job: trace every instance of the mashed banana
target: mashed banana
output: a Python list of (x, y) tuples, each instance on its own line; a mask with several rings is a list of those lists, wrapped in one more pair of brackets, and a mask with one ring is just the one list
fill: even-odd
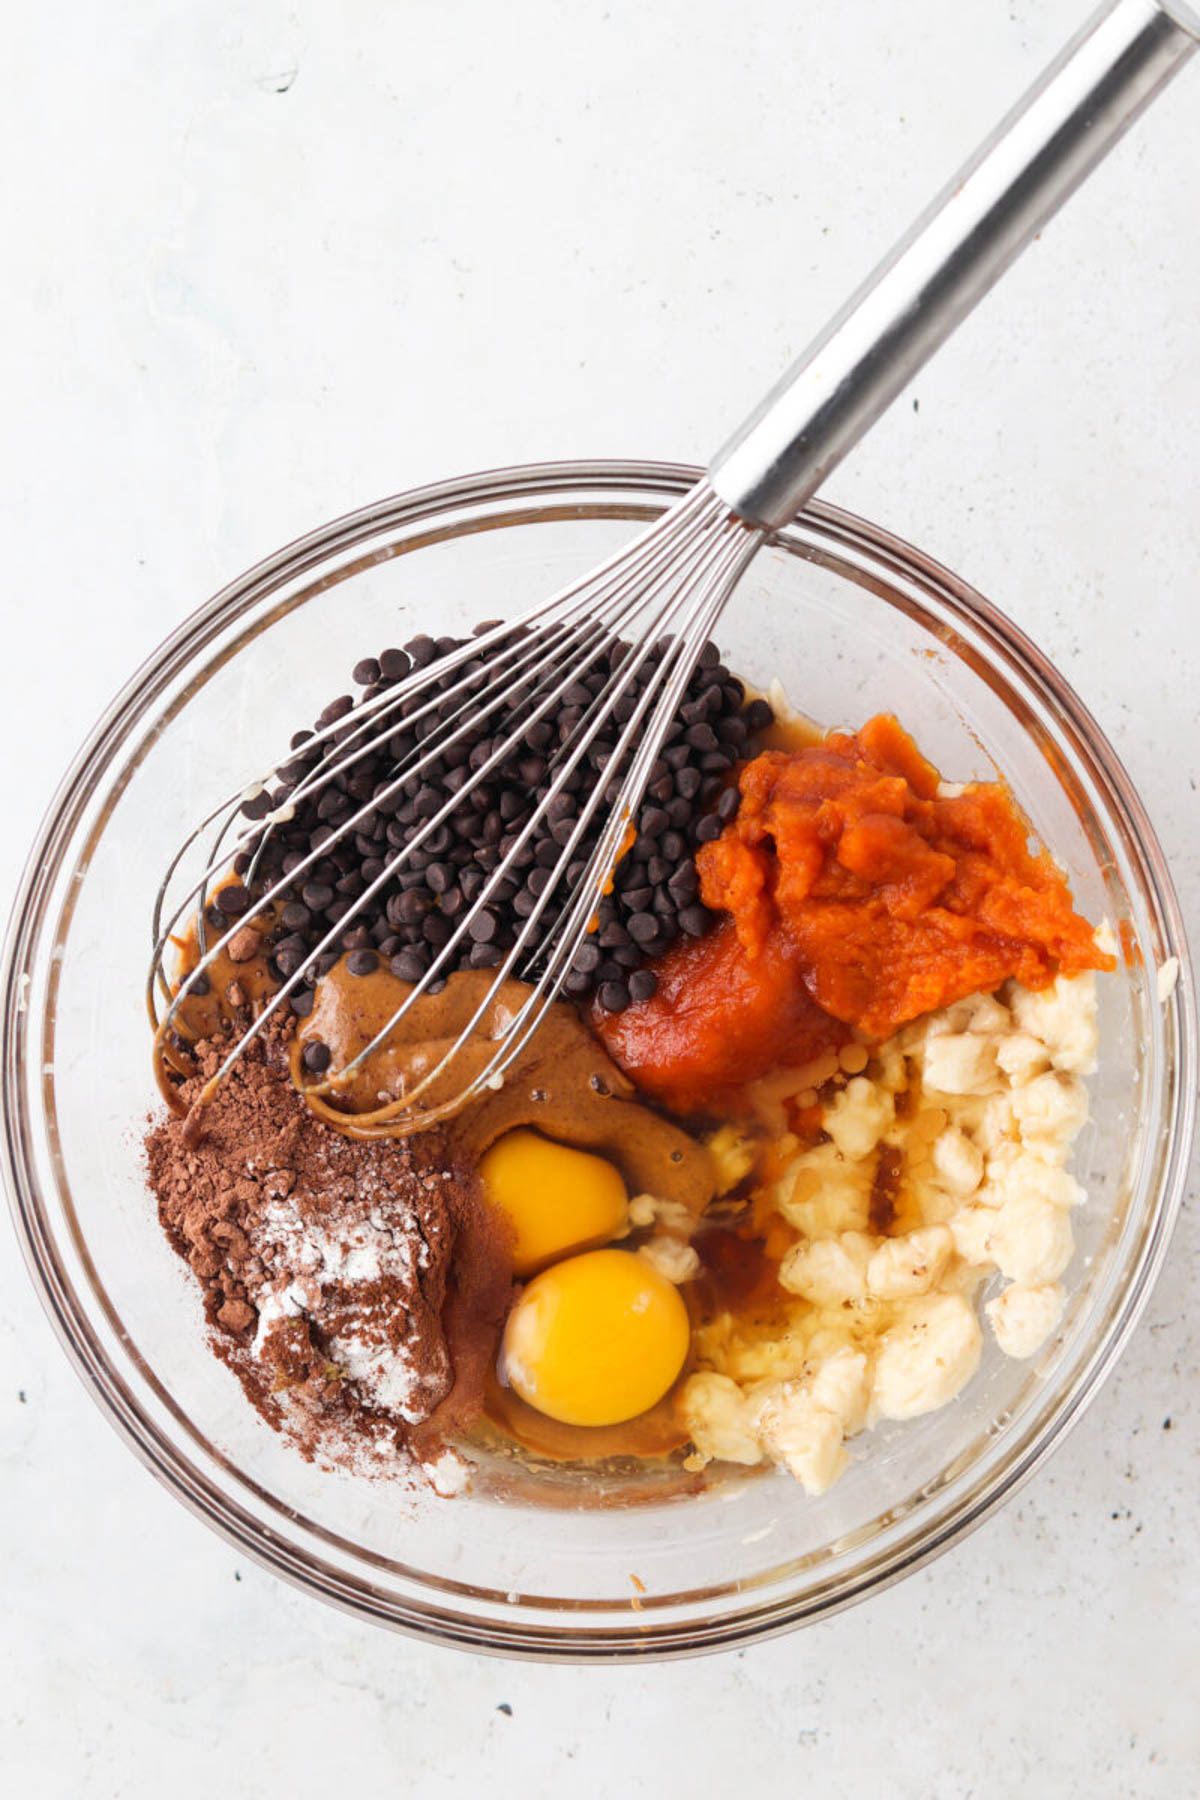
[[(790, 1226), (796, 1239), (779, 1266), (779, 1284), (788, 1296), (782, 1315), (759, 1321), (720, 1312), (697, 1333), (699, 1367), (686, 1383), (679, 1403), (700, 1464), (715, 1458), (752, 1465), (769, 1458), (783, 1465), (813, 1494), (826, 1490), (848, 1464), (845, 1441), (880, 1419), (906, 1420), (947, 1405), (978, 1368), (984, 1340), (974, 1300), (981, 1283), (998, 1274), (1006, 1284), (982, 1309), (1000, 1351), (1017, 1358), (1032, 1357), (1059, 1323), (1065, 1299), (1059, 1281), (1074, 1251), (1070, 1214), (1085, 1194), (1064, 1165), (1089, 1112), (1084, 1076), (1096, 1066), (1097, 1030), (1094, 976), (1086, 972), (1035, 993), (1011, 982), (998, 994), (968, 998), (909, 1025), (875, 1050), (865, 1072), (846, 1080), (821, 1103), (822, 1141), (791, 1156), (758, 1205)], [(889, 1170), (886, 1225), (880, 1228), (881, 1170)]]

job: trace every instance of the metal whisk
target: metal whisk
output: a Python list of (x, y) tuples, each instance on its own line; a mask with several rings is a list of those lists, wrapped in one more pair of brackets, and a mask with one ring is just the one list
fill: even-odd
[[(420, 740), (396, 762), (388, 784), (337, 825), (332, 842), (356, 831), (370, 812), (489, 721), (521, 708), (518, 735), (554, 713), (585, 673), (595, 674), (575, 730), (508, 849), (392, 1017), (341, 1076), (351, 1076), (461, 960), (465, 945), (487, 940), (489, 921), (524, 845), (549, 826), (560, 851), (468, 1021), (438, 1063), (394, 1103), (358, 1123), (400, 1133), (434, 1124), (504, 1078), (560, 992), (594, 918), (600, 894), (626, 844), (649, 776), (702, 649), (745, 569), (768, 534), (784, 526), (1198, 45), (1200, 21), (1176, 0), (1113, 0), (1088, 23), (712, 462), (705, 477), (626, 548), (516, 621), (497, 625), (320, 729), (304, 748), (321, 754), (279, 810), (235, 833), (246, 791), (230, 797), (189, 836), (169, 870), (156, 904), (148, 1000), (162, 1059), (183, 1073), (187, 1060), (173, 1044), (182, 1002), (163, 963), (177, 927), (196, 913), (202, 972), (242, 928), (237, 918), (210, 943), (204, 926), (210, 892), (239, 851), (252, 859), (244, 877), (258, 913), (271, 907), (331, 846), (314, 849), (262, 892), (254, 880), (264, 842), (302, 802), (377, 753), (401, 720)], [(432, 811), (304, 959), (304, 968), (336, 951), (353, 917), (410, 865), (413, 855), (512, 754), (515, 738), (500, 734), (444, 804)], [(515, 975), (531, 980), (527, 995), (492, 1039), (493, 1049), (449, 1099), (429, 1099), (489, 1017), (502, 985)], [(215, 834), (206, 871), (166, 917), (166, 890), (186, 854), (210, 827)], [(230, 1051), (205, 1098), (301, 982), (303, 967), (288, 976)], [(595, 746), (614, 739), (612, 776), (603, 771), (579, 784)], [(326, 1079), (305, 1090), (317, 1101), (337, 1085)], [(578, 858), (594, 838), (581, 876)]]

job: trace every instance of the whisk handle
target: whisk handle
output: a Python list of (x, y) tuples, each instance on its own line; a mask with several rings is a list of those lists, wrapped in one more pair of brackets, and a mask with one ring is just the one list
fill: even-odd
[(786, 524), (1174, 74), (1200, 43), (1200, 19), (1178, 0), (1110, 0), (1077, 34), (948, 186), (715, 457), (707, 474), (718, 496), (745, 520), (773, 529)]

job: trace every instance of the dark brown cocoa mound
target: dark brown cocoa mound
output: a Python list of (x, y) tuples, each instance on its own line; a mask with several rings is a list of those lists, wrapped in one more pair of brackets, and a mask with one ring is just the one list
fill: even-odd
[[(437, 1460), (448, 1437), (468, 1430), (481, 1411), (483, 1388), (510, 1296), (511, 1274), (504, 1234), (477, 1196), (473, 1173), (434, 1130), (407, 1140), (347, 1137), (314, 1118), (290, 1081), (286, 1051), (292, 1025), (271, 1023), (191, 1122), (172, 1116), (155, 1123), (145, 1139), (149, 1178), (163, 1228), (201, 1282), (213, 1349), (235, 1372), (257, 1410), (312, 1459), (369, 1470)], [(196, 1075), (179, 1092), (189, 1106), (229, 1047), (224, 1038), (197, 1045)]]

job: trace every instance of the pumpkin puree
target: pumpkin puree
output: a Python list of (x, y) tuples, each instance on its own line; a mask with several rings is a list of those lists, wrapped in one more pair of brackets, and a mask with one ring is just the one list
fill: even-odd
[(704, 904), (732, 915), (712, 936), (679, 944), (655, 965), (660, 984), (653, 999), (613, 1016), (596, 1009), (592, 1021), (612, 1055), (645, 1089), (684, 1112), (731, 1102), (740, 1086), (780, 1065), (799, 1064), (845, 1040), (851, 1027), (870, 1039), (883, 1039), (916, 1017), (1014, 978), (1034, 990), (1063, 975), (1114, 965), (1095, 943), (1093, 929), (1073, 908), (1069, 888), (1047, 852), (1029, 849), (1031, 830), (1003, 783), (976, 783), (949, 792), (894, 717), (881, 714), (856, 733), (832, 733), (818, 743), (793, 751), (765, 751), (740, 770), (740, 814), (696, 859)]

